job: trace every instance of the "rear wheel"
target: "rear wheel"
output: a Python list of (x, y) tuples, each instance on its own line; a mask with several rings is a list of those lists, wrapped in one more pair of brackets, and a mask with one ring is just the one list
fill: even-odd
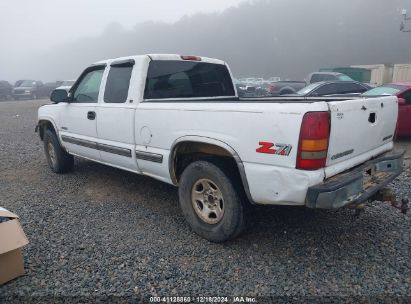
[(50, 130), (46, 130), (44, 137), (44, 148), (47, 160), (49, 165), (53, 172), (58, 173), (63, 173), (68, 172), (72, 170), (74, 164), (74, 160), (73, 156), (67, 153), (60, 145), (57, 137), (55, 133)]
[(222, 242), (234, 238), (241, 233), (245, 225), (245, 200), (234, 178), (229, 178), (219, 167), (212, 163), (207, 161), (196, 161), (188, 166), (184, 171), (180, 180), (179, 194), (180, 206), (185, 217), (194, 232), (208, 240), (214, 242)]

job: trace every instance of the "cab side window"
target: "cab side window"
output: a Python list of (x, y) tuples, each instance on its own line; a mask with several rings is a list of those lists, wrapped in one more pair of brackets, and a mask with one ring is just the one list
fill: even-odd
[(72, 102), (77, 103), (97, 103), (98, 99), (102, 78), (104, 71), (104, 67), (100, 67), (102, 68), (92, 70), (83, 74), (80, 82), (75, 89), (73, 93), (73, 98)]
[(127, 99), (131, 75), (133, 67), (133, 63), (117, 64), (111, 65), (106, 84), (104, 96), (104, 103), (125, 103)]

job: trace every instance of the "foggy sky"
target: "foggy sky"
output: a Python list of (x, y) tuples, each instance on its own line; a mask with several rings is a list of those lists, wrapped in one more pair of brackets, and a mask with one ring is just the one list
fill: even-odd
[[(37, 78), (50, 80), (58, 76), (70, 78), (70, 74), (65, 71), (42, 71), (23, 68), (22, 63), (26, 64), (27, 59), (39, 60), (45, 53), (53, 52), (55, 45), (76, 43), (79, 37), (99, 36), (108, 25), (114, 22), (120, 25), (127, 30), (131, 30), (137, 24), (148, 21), (159, 21), (169, 23), (175, 22), (185, 15), (192, 15), (199, 12), (207, 13), (214, 12), (222, 12), (225, 8), (237, 5), (245, 0), (179, 0), (175, 1), (163, 0), (0, 0), (0, 79)], [(103, 52), (95, 58), (105, 58)], [(79, 53), (77, 58), (82, 58)], [(77, 76), (72, 74), (71, 78)], [(76, 59), (71, 57), (71, 61)]]
[(332, 67), (359, 64), (389, 63), (411, 63), (411, 33), (400, 32), (400, 8), (407, 8), (411, 15), (411, 4), (409, 0), (271, 0), (242, 1), (238, 0), (183, 0), (175, 1), (159, 0), (143, 1), (121, 0), (116, 1), (86, 0), (58, 1), (54, 0), (0, 0), (0, 12), (7, 12), (0, 19), (0, 79), (11, 80), (30, 78), (44, 80), (75, 79), (87, 65), (98, 60), (128, 55), (150, 53), (168, 53), (195, 54), (223, 59), (229, 63), (235, 75), (239, 77), (254, 76), (278, 76), (301, 79), (308, 73), (323, 67)]

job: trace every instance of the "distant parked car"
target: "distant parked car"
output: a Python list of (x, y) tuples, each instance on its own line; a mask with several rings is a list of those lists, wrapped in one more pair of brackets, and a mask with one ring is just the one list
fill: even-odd
[(391, 83), (370, 89), (361, 95), (365, 97), (376, 96), (392, 95), (398, 97), (399, 111), (398, 115), (397, 136), (411, 136), (411, 82), (397, 82), (395, 83)]
[(271, 83), (267, 81), (264, 81), (261, 85), (257, 85), (256, 88), (256, 96), (259, 97), (264, 97), (271, 96), (268, 92), (269, 89), (271, 85)]
[(247, 85), (243, 78), (239, 80), (234, 78), (233, 81), (236, 87), (237, 91), (239, 97), (256, 97), (257, 95), (256, 90), (257, 90), (256, 86), (248, 84)]
[[(75, 80), (67, 80), (62, 82), (61, 82), (59, 86), (55, 89), (62, 89), (67, 91), (67, 93), (75, 82)], [(238, 79), (237, 81), (236, 84), (236, 86), (238, 82), (239, 83)]]
[(243, 81), (242, 82), (246, 84), (253, 85), (257, 82), (257, 78), (245, 78), (241, 80)]
[(50, 96), (52, 91), (58, 87), (59, 87), (59, 83), (57, 82), (50, 82), (46, 83), (42, 86), (39, 88), (38, 93), (38, 98), (44, 97), (48, 97)]
[[(59, 86), (53, 90), (50, 94), (50, 99), (54, 98), (52, 97), (54, 96), (58, 96), (61, 94), (68, 94), (72, 86), (75, 82), (75, 80), (67, 80), (65, 81), (61, 81)], [(240, 94), (240, 90), (238, 86), (239, 82), (238, 80), (234, 80), (234, 82), (237, 88), (237, 90)]]
[(258, 96), (257, 91), (257, 87), (252, 85), (247, 85), (243, 84), (245, 85), (236, 86), (239, 97), (256, 97)]
[(7, 100), (11, 98), (13, 88), (10, 83), (9, 83), (6, 81), (0, 81), (0, 101), (5, 100)]
[(61, 86), (70, 86), (70, 87), (74, 84), (76, 80), (67, 80), (63, 81), (60, 85)]
[(269, 80), (267, 81), (272, 82), (276, 82), (281, 81), (281, 77), (271, 77), (267, 79)]
[(335, 72), (316, 72), (309, 74), (306, 80), (306, 83), (309, 84), (324, 81), (330, 81), (334, 80), (339, 81), (354, 81), (353, 79), (346, 75), (341, 73)]
[(270, 96), (277, 96), (287, 94), (296, 94), (298, 90), (299, 90), (307, 85), (304, 81), (279, 81), (275, 82), (272, 82), (267, 88), (267, 94)]
[(252, 77), (248, 78), (243, 78), (239, 79), (240, 82), (244, 84), (256, 86), (260, 85), (264, 82), (264, 78), (259, 78)]
[(22, 84), (21, 83), (25, 81), (26, 80), (17, 80), (14, 84), (14, 88), (18, 87)]
[(357, 96), (372, 88), (368, 85), (360, 82), (354, 81), (323, 81), (321, 82), (317, 82), (309, 85), (303, 88), (297, 92), (298, 97), (299, 96), (313, 97), (320, 96), (332, 96), (336, 95), (353, 96)]
[(36, 99), (42, 97), (44, 97), (44, 92), (42, 91), (43, 83), (40, 81), (28, 80), (24, 80), (20, 85), (20, 86), (14, 88), (13, 91), (13, 96), (15, 100), (24, 99)]
[(264, 83), (264, 78), (256, 78), (255, 83), (256, 85), (260, 85)]

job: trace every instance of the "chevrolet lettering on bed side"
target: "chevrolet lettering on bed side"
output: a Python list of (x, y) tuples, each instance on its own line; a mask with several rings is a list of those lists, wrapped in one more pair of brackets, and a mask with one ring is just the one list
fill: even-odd
[(221, 60), (197, 56), (190, 56), (149, 54), (104, 60), (93, 64), (86, 68), (69, 91), (56, 89), (51, 96), (52, 103), (39, 107), (37, 129), (43, 143), (48, 166), (56, 173), (64, 173), (73, 169), (73, 155), (138, 174), (146, 175), (177, 187), (182, 214), (194, 232), (213, 242), (222, 242), (236, 237), (245, 227), (247, 204), (305, 206), (311, 208), (334, 208), (363, 206), (364, 202), (376, 200), (388, 183), (401, 173), (403, 151), (393, 151), (393, 141), (386, 134), (394, 134), (398, 112), (397, 97), (360, 98), (324, 97), (313, 98), (297, 97), (239, 98), (227, 63)]
[(348, 155), (353, 153), (354, 151), (354, 149), (350, 149), (352, 150), (348, 150), (337, 154), (332, 156), (331, 158), (332, 160), (336, 160), (337, 159)]

